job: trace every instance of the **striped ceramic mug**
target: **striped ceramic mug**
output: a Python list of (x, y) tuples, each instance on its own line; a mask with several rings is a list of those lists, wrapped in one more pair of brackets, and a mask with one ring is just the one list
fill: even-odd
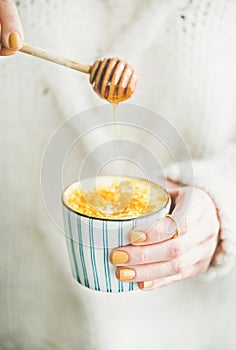
[[(142, 228), (151, 226), (156, 221), (168, 214), (171, 203), (170, 197), (164, 189), (156, 184), (151, 184), (157, 186), (161, 193), (162, 203), (158, 205), (158, 209), (151, 214), (133, 218), (125, 218), (115, 219), (93, 216), (89, 216), (78, 212), (68, 204), (68, 195), (73, 190), (81, 185), (81, 183), (85, 184), (85, 191), (94, 185), (95, 179), (86, 179), (81, 182), (76, 182), (65, 189), (62, 196), (65, 233), (68, 251), (73, 277), (81, 284), (94, 290), (105, 292), (123, 292), (132, 291), (139, 288), (135, 282), (122, 282), (117, 279), (115, 275), (116, 267), (111, 264), (109, 260), (110, 252), (115, 248), (124, 246), (129, 244), (129, 232), (137, 227)], [(103, 184), (107, 181), (110, 183), (112, 177), (108, 176), (99, 177)], [(120, 177), (123, 179), (130, 179), (127, 177)]]

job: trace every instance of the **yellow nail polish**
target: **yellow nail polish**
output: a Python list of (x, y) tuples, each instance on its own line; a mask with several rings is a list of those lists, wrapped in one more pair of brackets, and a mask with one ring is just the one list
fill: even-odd
[(119, 279), (122, 281), (130, 280), (134, 278), (135, 276), (135, 271), (133, 269), (123, 268), (121, 270), (120, 268), (119, 275)]
[(144, 232), (138, 231), (132, 231), (130, 234), (130, 242), (133, 243), (138, 243), (146, 241), (146, 234)]
[(129, 259), (129, 257), (127, 253), (123, 251), (116, 251), (112, 254), (112, 258), (111, 259), (113, 264), (117, 265), (127, 263)]
[(140, 287), (141, 285), (141, 289), (148, 289), (153, 287), (153, 281), (145, 281), (141, 282)]
[(20, 47), (22, 43), (22, 42), (21, 38), (19, 34), (20, 33), (14, 32), (10, 34), (9, 39), (9, 46), (11, 49), (15, 49), (20, 48)]

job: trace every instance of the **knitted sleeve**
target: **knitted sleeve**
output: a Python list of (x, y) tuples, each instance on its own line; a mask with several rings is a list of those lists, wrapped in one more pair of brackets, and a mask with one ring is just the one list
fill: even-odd
[[(224, 149), (220, 155), (207, 159), (192, 161), (193, 175), (192, 184), (205, 190), (212, 198), (216, 206), (220, 221), (219, 242), (208, 271), (203, 275), (205, 279), (210, 279), (216, 276), (228, 273), (234, 265), (236, 261), (236, 224), (235, 220), (236, 196), (236, 188), (235, 184), (236, 174), (236, 144), (232, 144), (225, 149)], [(174, 181), (178, 181), (184, 185), (188, 185), (190, 180), (187, 171), (184, 173), (184, 168), (189, 169), (189, 164), (182, 162), (181, 163), (168, 166), (165, 173), (166, 177)], [(181, 179), (178, 170), (181, 166)]]

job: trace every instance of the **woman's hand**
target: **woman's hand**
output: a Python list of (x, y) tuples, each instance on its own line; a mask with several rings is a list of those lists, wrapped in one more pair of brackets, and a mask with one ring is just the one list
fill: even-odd
[(22, 27), (15, 4), (12, 0), (0, 0), (0, 56), (6, 56), (14, 54), (22, 47), (23, 43), (23, 31)]
[[(132, 281), (137, 282), (140, 289), (145, 290), (149, 290), (168, 285), (177, 281), (199, 275), (206, 271), (209, 266), (217, 245), (219, 228), (219, 223), (215, 206), (209, 195), (204, 191), (198, 188), (188, 187), (182, 187), (177, 190), (169, 191), (175, 204), (172, 214), (173, 219), (168, 216), (158, 221), (146, 232), (136, 229), (130, 232), (130, 241), (131, 245), (118, 248), (112, 251), (110, 257), (110, 262), (118, 267), (116, 273), (117, 278), (122, 281)], [(176, 238), (172, 239), (177, 229), (176, 222), (177, 222), (180, 230), (179, 234)]]

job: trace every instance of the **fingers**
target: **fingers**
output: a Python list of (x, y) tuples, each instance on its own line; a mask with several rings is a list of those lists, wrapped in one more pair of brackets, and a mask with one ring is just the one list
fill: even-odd
[(17, 10), (12, 0), (0, 0), (0, 39), (2, 46), (0, 52), (1, 55), (8, 55), (13, 54), (22, 47), (23, 41), (23, 31), (21, 23), (18, 14)]
[(175, 275), (157, 279), (152, 281), (151, 280), (142, 282), (138, 282), (138, 287), (143, 291), (148, 291), (163, 287), (177, 282), (188, 278), (195, 277), (203, 273), (208, 269), (209, 265), (209, 259), (198, 262), (186, 270), (185, 272), (181, 273)]
[(164, 241), (156, 244), (142, 245), (131, 245), (116, 249), (112, 251), (110, 256), (110, 260), (112, 264), (122, 266), (139, 265), (157, 262), (161, 262), (168, 261), (179, 258), (183, 255), (202, 242), (204, 242), (209, 239), (216, 237), (216, 235), (214, 232), (207, 234), (203, 230), (199, 232), (197, 227), (196, 231), (188, 232), (188, 234)]
[[(184, 234), (187, 230), (187, 226), (188, 216), (187, 214), (191, 199), (192, 189), (181, 189), (178, 196), (176, 200), (176, 205), (171, 216), (167, 216), (162, 219), (157, 221), (152, 227), (145, 231), (136, 229), (130, 232), (130, 236), (129, 236), (131, 244), (151, 244), (155, 243), (162, 242), (171, 238), (176, 234), (176, 230), (181, 231), (178, 233)], [(196, 221), (191, 221), (192, 224)]]
[[(110, 258), (113, 264), (119, 266), (116, 272), (116, 277), (122, 281), (130, 281), (139, 283), (140, 288), (149, 289), (172, 283), (181, 279), (190, 277), (203, 272), (207, 269), (216, 248), (219, 225), (214, 204), (209, 196), (201, 189), (191, 188), (185, 187), (183, 190), (179, 191), (175, 208), (171, 216), (158, 221), (148, 230), (132, 231), (130, 237), (132, 244), (112, 251)], [(177, 227), (181, 234), (174, 239), (172, 239)], [(201, 260), (207, 262), (204, 266), (200, 264)]]
[[(214, 231), (218, 231), (218, 226), (210, 222), (206, 222), (206, 220), (201, 220), (202, 217), (207, 215), (212, 222), (212, 218), (216, 218), (214, 205), (210, 197), (203, 191), (201, 189), (189, 187), (186, 187), (181, 189), (176, 200), (176, 205), (171, 215), (172, 219), (168, 216), (156, 222), (151, 228), (144, 230), (137, 228), (130, 232), (130, 243), (133, 245), (144, 245), (162, 242), (173, 237), (176, 232), (177, 225), (182, 236), (188, 231), (193, 231), (197, 226), (199, 231), (203, 230), (205, 233), (208, 228), (206, 224), (211, 227), (209, 231), (213, 230), (214, 225)], [(211, 211), (213, 215), (208, 215)], [(217, 220), (214, 221), (218, 224)]]
[(136, 266), (129, 264), (128, 266), (118, 267), (116, 274), (117, 278), (123, 281), (130, 281), (139, 282), (149, 280), (154, 280), (156, 279), (183, 273), (191, 266), (202, 260), (210, 259), (214, 253), (216, 242), (216, 238), (214, 237), (204, 242), (204, 244), (196, 246), (190, 250), (185, 254), (175, 259), (169, 261), (150, 263), (149, 264), (137, 265)]
[[(131, 231), (129, 237), (130, 243), (134, 245), (137, 244), (141, 245), (145, 244), (151, 244), (165, 241), (171, 238), (175, 235), (176, 231), (176, 223), (171, 217), (167, 216), (166, 217), (157, 221), (152, 227), (145, 231), (146, 232), (136, 229)], [(182, 228), (181, 232), (184, 233), (185, 230), (182, 224)]]

